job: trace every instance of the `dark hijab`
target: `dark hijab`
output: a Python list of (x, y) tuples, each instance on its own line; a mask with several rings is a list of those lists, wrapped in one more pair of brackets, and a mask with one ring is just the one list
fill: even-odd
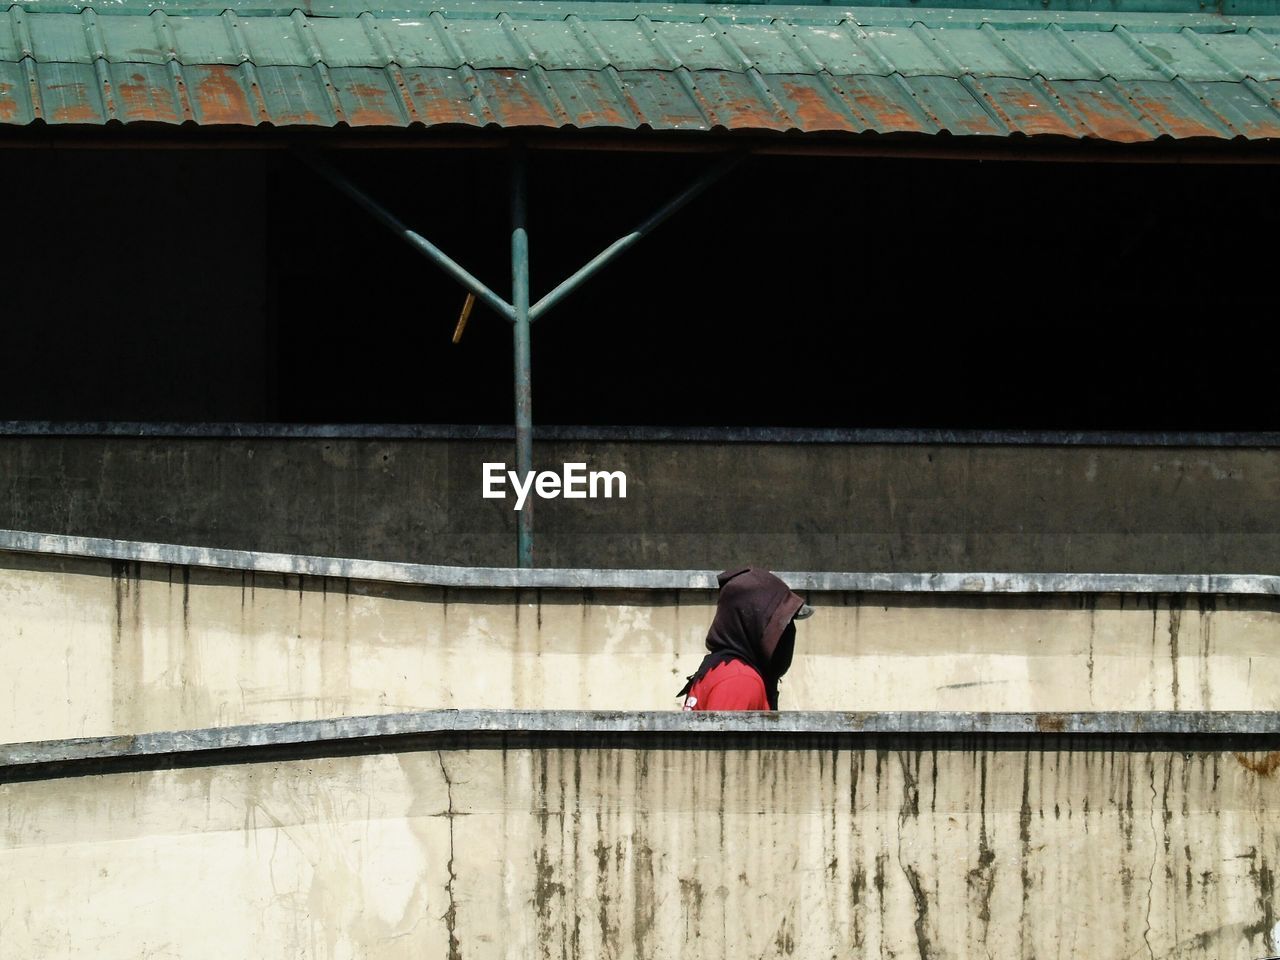
[(770, 709), (778, 709), (778, 680), (789, 668), (793, 655), (796, 631), (793, 619), (803, 605), (803, 599), (792, 591), (782, 580), (767, 570), (748, 567), (718, 574), (720, 589), (716, 614), (706, 639), (708, 654), (677, 696), (682, 697), (710, 670), (728, 660), (739, 660), (751, 666), (763, 679)]

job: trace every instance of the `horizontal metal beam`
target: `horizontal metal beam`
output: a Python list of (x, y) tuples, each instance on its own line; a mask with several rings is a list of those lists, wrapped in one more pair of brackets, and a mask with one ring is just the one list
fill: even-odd
[(296, 154), (309, 166), (358, 204), (377, 220), (471, 291), (497, 313), (510, 321), (514, 321), (514, 311), (511, 305), (431, 242), (411, 229), (327, 162), (312, 153), (300, 151)]
[[(1280, 432), (1239, 432), (956, 430), (758, 427), (677, 427), (610, 425), (534, 425), (535, 440), (546, 441), (625, 443), (650, 442), (968, 446), (1062, 446), (1280, 449)], [(99, 437), (225, 439), (314, 439), (513, 440), (515, 429), (510, 425), (431, 424), (308, 424), (223, 422), (189, 423), (139, 421), (93, 422), (53, 421), (0, 421), (0, 437)]]
[(529, 311), (530, 322), (535, 321), (567, 297), (586, 281), (639, 242), (647, 235), (729, 173), (745, 158), (745, 154), (735, 153), (712, 168), (629, 233), (615, 241), (538, 301)]
[(268, 750), (282, 747), (376, 741), (368, 745), (369, 752), (395, 748), (392, 739), (457, 734), (637, 736), (696, 734), (775, 736), (904, 735), (950, 735), (1211, 736), (1280, 736), (1280, 713), (1255, 711), (1105, 712), (1047, 713), (872, 712), (764, 712), (435, 710), (420, 712), (240, 726), (0, 745), (0, 772), (6, 768), (230, 751)]
[[(605, 134), (565, 129), (546, 136), (520, 131), (530, 151), (607, 153), (720, 154), (728, 147), (741, 147), (758, 156), (918, 159), (959, 162), (986, 161), (1073, 163), (1211, 165), (1280, 165), (1280, 151), (1274, 141), (1159, 141), (1125, 144), (1053, 135), (1022, 138), (972, 136), (944, 138), (934, 134), (806, 134), (802, 136), (762, 136), (745, 132), (629, 131)], [(0, 150), (293, 151), (301, 148), (334, 152), (380, 150), (410, 151), (507, 150), (512, 137), (505, 129), (453, 130), (447, 135), (422, 136), (417, 129), (357, 128), (337, 132), (328, 128), (250, 128), (230, 132), (225, 127), (162, 127), (127, 124), (117, 128), (76, 126), (56, 127), (35, 125), (0, 129)]]
[[(0, 552), (63, 556), (305, 576), (463, 588), (536, 589), (716, 590), (715, 571), (572, 568), (542, 568), (536, 569), (448, 566), (233, 550), (205, 547), (81, 537), (0, 529)], [(795, 589), (803, 591), (932, 594), (1184, 594), (1280, 596), (1280, 575), (1189, 575), (1022, 573), (908, 573), (780, 571), (779, 575)]]
[[(526, 129), (518, 132), (531, 151), (608, 153), (723, 154), (726, 148), (741, 148), (759, 156), (896, 158), (956, 161), (1208, 165), (1280, 165), (1280, 147), (1273, 141), (1160, 140), (1129, 144), (1045, 134), (1030, 138), (988, 136), (942, 137), (935, 134), (813, 133), (796, 136), (734, 131), (621, 131), (608, 133), (563, 129), (539, 135)], [(0, 150), (295, 151), (299, 149), (333, 152), (387, 150), (420, 152), (508, 150), (513, 137), (507, 128), (453, 129), (424, 136), (415, 128), (253, 128), (139, 125), (131, 124), (114, 127), (30, 125), (0, 128)]]

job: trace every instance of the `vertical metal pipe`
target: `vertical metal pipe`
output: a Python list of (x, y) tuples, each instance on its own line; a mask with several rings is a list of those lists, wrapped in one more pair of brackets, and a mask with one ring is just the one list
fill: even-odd
[[(522, 479), (532, 473), (532, 427), (529, 266), (529, 249), (526, 222), (526, 156), (524, 146), (518, 143), (512, 146), (511, 167), (512, 266), (512, 305), (514, 309), (516, 468)], [(533, 567), (533, 515), (535, 498), (530, 495), (517, 515), (517, 566), (523, 568)]]

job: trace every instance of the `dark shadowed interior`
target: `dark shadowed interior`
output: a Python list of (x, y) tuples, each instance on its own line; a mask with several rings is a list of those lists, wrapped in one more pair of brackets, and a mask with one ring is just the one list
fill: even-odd
[[(1274, 166), (1251, 166), (756, 156), (532, 327), (534, 423), (1230, 431), (1280, 429), (1272, 375), (1276, 345), (1273, 237), (1280, 235)], [(17, 239), (4, 285), (6, 348), (0, 356), (0, 419), (503, 424), (512, 420), (512, 343), (508, 323), (479, 305), (457, 347), (449, 342), (465, 295), (461, 288), (285, 150), (79, 150), (15, 150), (22, 188), (7, 191), (6, 214)], [(625, 233), (713, 163), (707, 155), (564, 151), (531, 156), (530, 233), (534, 300), (607, 244)], [(507, 160), (501, 150), (381, 150), (342, 152), (333, 162), (393, 211), (506, 297), (510, 288)]]

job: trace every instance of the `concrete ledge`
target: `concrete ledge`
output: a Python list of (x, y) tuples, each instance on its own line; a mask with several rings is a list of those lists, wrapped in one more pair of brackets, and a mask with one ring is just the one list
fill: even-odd
[(93, 738), (0, 745), (0, 770), (94, 761), (118, 761), (179, 756), (214, 751), (254, 751), (290, 747), (369, 743), (368, 753), (379, 752), (378, 740), (448, 734), (585, 735), (695, 735), (718, 734), (817, 736), (882, 734), (901, 735), (1010, 735), (1235, 736), (1280, 735), (1280, 712), (1258, 711), (1100, 712), (1054, 713), (839, 712), (723, 713), (569, 711), (440, 710), (434, 711)]
[[(692, 718), (664, 713), (664, 721), (708, 728), (701, 734), (466, 733), (366, 740), (320, 750), (262, 747), (137, 759), (0, 772), (0, 903), (6, 958), (132, 960), (149, 955), (198, 960), (348, 956), (379, 960), (450, 956), (492, 960), (543, 956), (589, 958), (863, 957), (1247, 960), (1272, 954), (1280, 936), (1273, 883), (1280, 846), (1275, 820), (1279, 735), (943, 734), (778, 734), (754, 716)], [(638, 722), (639, 715), (491, 714), (507, 731), (538, 719), (574, 728), (589, 719)], [(782, 714), (776, 720), (803, 726), (846, 715)], [(464, 715), (436, 714), (450, 728)], [(727, 722), (748, 734), (710, 730)]]
[[(531, 569), (449, 566), (232, 550), (149, 542), (81, 537), (0, 529), (0, 552), (69, 556), (124, 561), (446, 587), (564, 589), (630, 589), (635, 590), (716, 589), (715, 571), (578, 568), (545, 568)], [(779, 573), (795, 590), (807, 591), (994, 594), (1089, 593), (1244, 595), (1280, 596), (1280, 576), (1237, 574), (1194, 575), (1026, 573), (888, 573), (783, 571)]]
[[(535, 440), (560, 441), (936, 445), (1219, 447), (1263, 448), (1280, 447), (1280, 432), (1084, 431), (873, 429), (772, 427), (697, 427), (549, 425), (535, 427)], [(118, 422), (0, 421), (0, 436), (47, 437), (133, 437), (204, 439), (337, 439), (514, 440), (514, 431), (511, 425), (420, 424), (339, 424)]]

